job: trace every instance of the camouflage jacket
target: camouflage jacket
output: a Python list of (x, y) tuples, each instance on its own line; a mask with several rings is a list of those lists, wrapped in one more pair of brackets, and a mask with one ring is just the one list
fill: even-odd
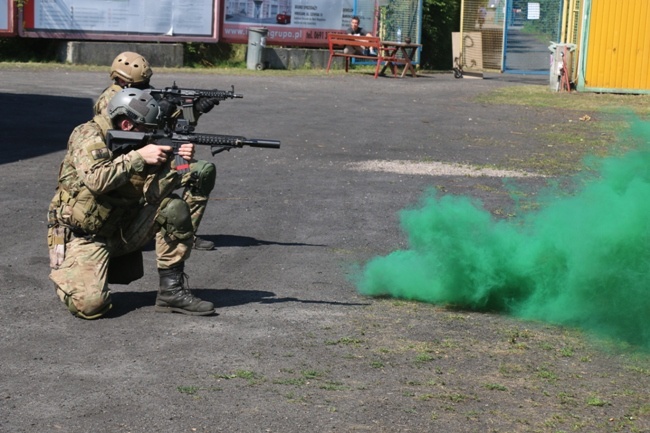
[(109, 125), (105, 123), (102, 116), (96, 116), (93, 120), (74, 128), (69, 140), (67, 152), (60, 166), (57, 190), (50, 206), (50, 223), (54, 219), (58, 223), (86, 233), (97, 234), (115, 208), (127, 209), (144, 201), (144, 186), (147, 175), (148, 167), (140, 154), (134, 151), (115, 157), (106, 146), (104, 136)]
[(119, 92), (123, 88), (114, 83), (107, 87), (98, 98), (93, 107), (94, 111), (94, 115), (103, 115), (108, 116), (107, 109), (108, 104), (115, 94)]

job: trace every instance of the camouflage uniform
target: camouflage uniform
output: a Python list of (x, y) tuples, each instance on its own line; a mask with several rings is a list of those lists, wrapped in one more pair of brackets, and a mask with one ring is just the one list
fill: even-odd
[[(216, 179), (216, 166), (211, 162), (203, 160), (198, 160), (191, 163), (189, 172), (185, 174), (181, 182), (181, 186), (185, 187), (182, 197), (188, 204), (190, 208), (192, 224), (195, 234), (206, 211), (208, 201)], [(94, 104), (94, 115), (104, 115), (109, 123), (106, 107), (115, 94), (122, 90), (122, 87), (115, 83), (105, 89)], [(197, 120), (201, 113), (195, 112), (194, 115)]]
[(113, 97), (117, 93), (123, 88), (114, 82), (113, 84), (106, 88), (99, 97), (95, 103), (93, 109), (95, 115), (103, 115), (107, 116), (107, 107), (109, 102)]
[(160, 212), (174, 199), (186, 206), (173, 192), (180, 185), (180, 177), (171, 166), (171, 162), (159, 167), (145, 164), (144, 159), (135, 151), (114, 157), (105, 144), (105, 132), (110, 126), (102, 116), (96, 116), (93, 120), (75, 128), (70, 137), (67, 152), (59, 170), (59, 182), (49, 209), (48, 245), (50, 250), (51, 279), (54, 281), (57, 293), (73, 314), (86, 318), (100, 317), (110, 306), (110, 294), (108, 284), (109, 259), (138, 251), (154, 237), (158, 269), (168, 269), (177, 266), (189, 258), (192, 245), (192, 228), (187, 226), (184, 234), (168, 232)]

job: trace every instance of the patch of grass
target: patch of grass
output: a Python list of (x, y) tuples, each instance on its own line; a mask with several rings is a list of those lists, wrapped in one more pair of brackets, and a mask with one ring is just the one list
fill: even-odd
[(624, 368), (627, 370), (637, 373), (647, 376), (650, 376), (650, 368), (646, 368), (637, 366), (625, 366)]
[(571, 347), (564, 347), (560, 349), (560, 355), (563, 357), (573, 357), (574, 353), (574, 349)]
[(484, 387), (490, 390), (506, 391), (508, 390), (506, 386), (500, 384), (494, 383), (488, 383), (484, 385)]
[(458, 343), (452, 339), (443, 339), (440, 343), (441, 346), (445, 348), (451, 348), (449, 349), (458, 348)]
[(195, 386), (179, 386), (178, 385), (177, 390), (181, 393), (189, 395), (193, 395), (197, 393), (199, 391), (199, 387)]
[(592, 406), (602, 407), (608, 405), (609, 405), (609, 403), (598, 396), (592, 395), (587, 400), (587, 405)]
[(343, 384), (344, 383), (333, 381), (328, 381), (324, 383), (318, 388), (329, 391), (339, 391), (348, 389), (348, 387)]
[(317, 379), (325, 376), (325, 373), (317, 370), (305, 370), (301, 372), (302, 376), (306, 379)]
[(558, 93), (552, 92), (543, 86), (533, 85), (520, 85), (499, 88), (476, 96), (474, 101), (484, 104), (524, 106), (528, 109), (552, 109), (562, 113), (566, 120), (541, 128), (537, 127), (529, 128), (525, 133), (530, 142), (538, 144), (523, 160), (520, 156), (507, 156), (503, 162), (510, 169), (531, 171), (550, 176), (563, 175), (574, 172), (586, 155), (602, 156), (623, 151), (615, 138), (628, 127), (632, 119), (630, 115), (642, 118), (650, 116), (650, 95), (599, 94), (588, 92)]
[(575, 406), (576, 404), (576, 397), (566, 392), (561, 392), (559, 393), (558, 394), (558, 398), (560, 402), (560, 404), (565, 405), (570, 405)]
[(536, 376), (541, 379), (545, 380), (549, 382), (554, 382), (558, 380), (558, 378), (557, 374), (552, 371), (548, 368), (548, 367), (544, 366), (538, 369)]
[(558, 427), (566, 421), (563, 415), (559, 414), (553, 414), (543, 422), (543, 425), (550, 428), (556, 428)]
[(415, 363), (419, 365), (422, 364), (430, 362), (434, 360), (434, 357), (428, 353), (420, 353), (416, 355), (415, 359)]
[(363, 341), (362, 339), (351, 337), (343, 337), (336, 340), (329, 340), (324, 343), (327, 345), (358, 345), (362, 343)]
[(284, 396), (289, 402), (293, 403), (306, 404), (308, 399), (304, 396), (297, 395), (293, 392), (289, 392), (289, 393), (284, 394)]
[[(224, 61), (217, 64), (213, 67), (203, 67), (199, 64), (195, 64), (185, 67), (155, 67), (155, 74), (167, 73), (172, 74), (176, 73), (210, 75), (220, 76), (225, 75), (252, 76), (259, 76), (261, 72), (254, 70), (250, 70), (245, 67), (245, 63), (232, 62)], [(19, 61), (12, 61), (0, 58), (0, 70), (7, 70), (26, 69), (42, 71), (52, 70), (106, 72), (108, 67), (104, 65), (78, 65), (58, 63), (54, 59), (44, 62), (37, 59), (22, 59)], [(292, 69), (288, 70), (272, 69), (266, 69), (263, 76), (284, 77), (309, 76), (321, 76), (325, 75), (324, 69)], [(346, 74), (344, 70), (331, 70), (328, 75), (334, 76)], [(36, 42), (41, 41), (41, 39), (34, 39)]]
[(504, 87), (476, 96), (475, 101), (482, 104), (498, 104), (561, 109), (590, 112), (611, 112), (627, 106), (638, 115), (650, 115), (650, 95), (614, 94), (585, 92), (559, 93), (550, 91), (546, 86), (532, 85), (520, 85)]
[(550, 343), (546, 341), (542, 341), (544, 342), (540, 343), (540, 348), (543, 350), (549, 351), (554, 350), (554, 346)]
[(650, 416), (650, 403), (648, 403), (640, 406), (633, 411), (633, 415), (638, 417), (641, 416), (646, 417)]
[(448, 394), (442, 394), (438, 396), (440, 398), (444, 400), (449, 400), (455, 403), (459, 403), (463, 402), (469, 398), (468, 396), (460, 393), (452, 393)]

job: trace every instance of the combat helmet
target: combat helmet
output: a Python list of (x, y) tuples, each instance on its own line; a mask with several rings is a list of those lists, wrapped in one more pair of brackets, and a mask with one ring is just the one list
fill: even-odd
[(111, 68), (110, 78), (114, 80), (119, 77), (126, 82), (130, 86), (134, 86), (140, 84), (148, 84), (153, 72), (147, 60), (141, 55), (137, 53), (127, 51), (119, 54), (113, 61)]
[(157, 127), (160, 110), (157, 102), (151, 94), (142, 90), (134, 88), (124, 88), (117, 93), (108, 103), (107, 110), (109, 117), (113, 120), (120, 115), (124, 115), (137, 124), (142, 124), (149, 127)]

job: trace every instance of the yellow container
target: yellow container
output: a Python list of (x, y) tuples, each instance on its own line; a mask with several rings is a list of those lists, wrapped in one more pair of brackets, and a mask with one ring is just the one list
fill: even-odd
[(584, 36), (580, 53), (577, 90), (582, 91), (608, 92), (615, 93), (650, 93), (650, 0), (585, 0), (582, 12)]

